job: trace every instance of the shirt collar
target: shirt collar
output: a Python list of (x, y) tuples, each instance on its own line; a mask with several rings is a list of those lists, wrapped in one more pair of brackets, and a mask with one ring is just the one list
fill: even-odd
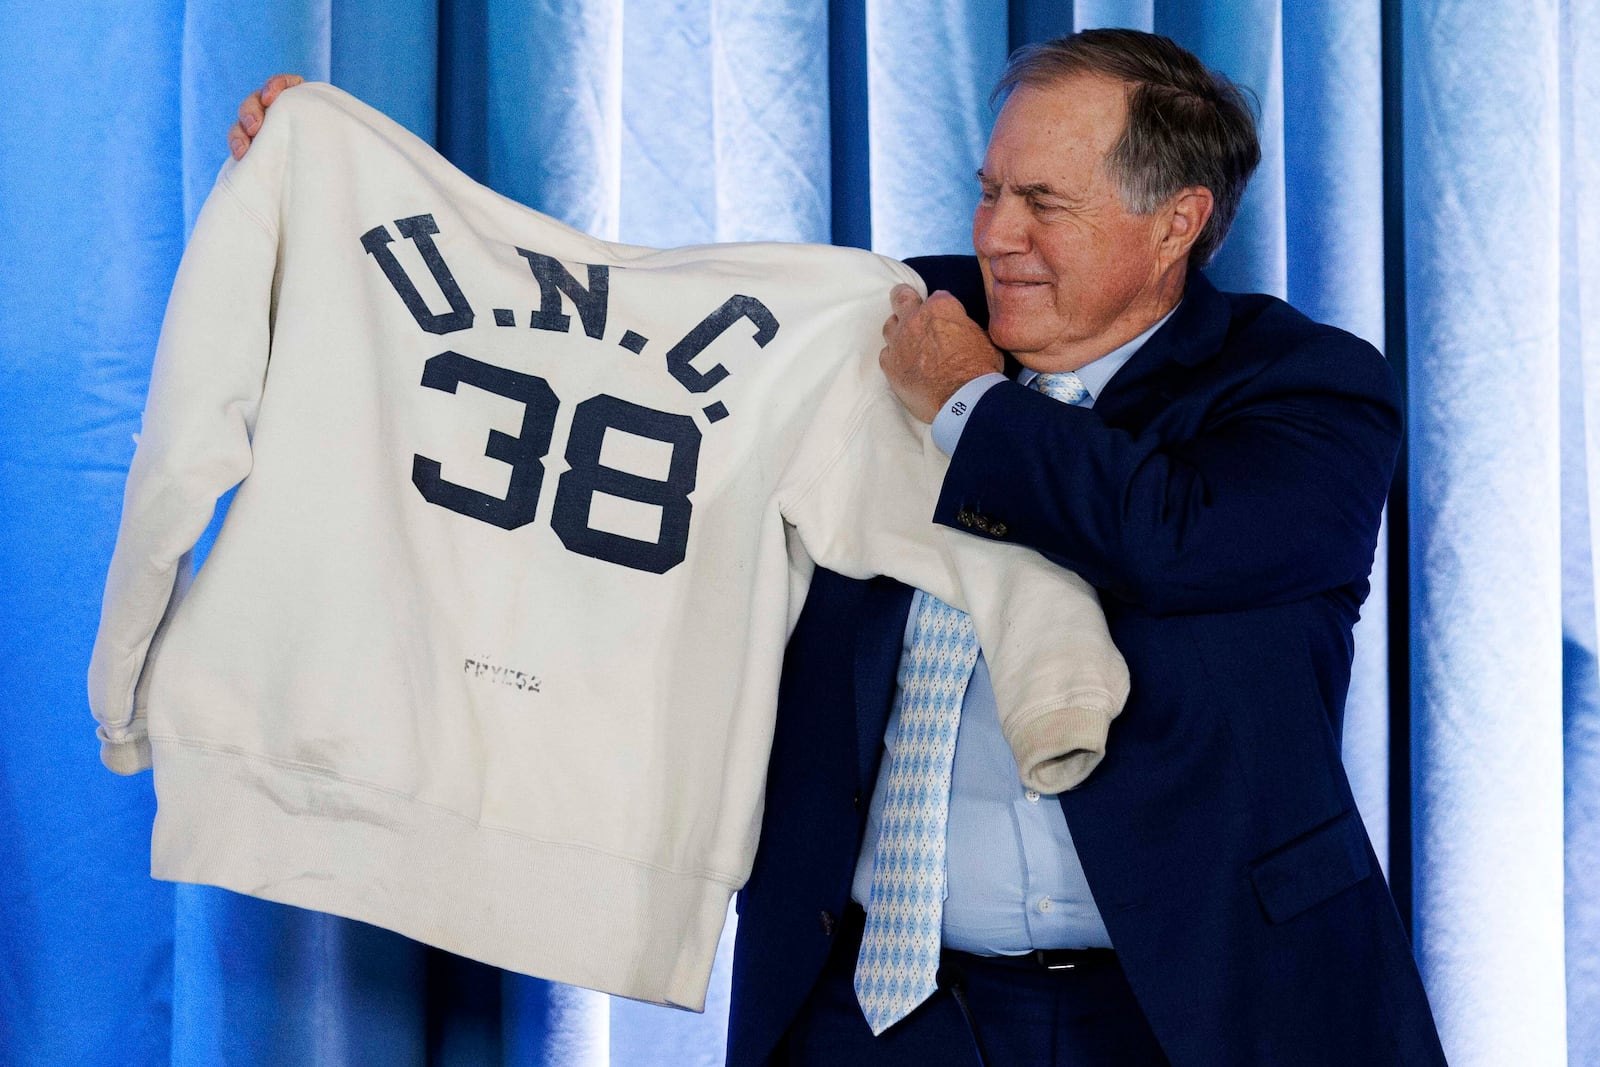
[[(1180, 303), (1136, 337), (1108, 353), (1078, 368), (1074, 371), (1088, 391), (1088, 396), (1081, 406), (1091, 406), (1112, 378), (1175, 312)], [(1017, 378), (1019, 384), (1027, 385), (1040, 373), (1029, 368), (1023, 368)]]

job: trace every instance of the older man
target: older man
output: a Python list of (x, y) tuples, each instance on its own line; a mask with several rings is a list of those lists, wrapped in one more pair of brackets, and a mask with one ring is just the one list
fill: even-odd
[[(979, 260), (913, 260), (939, 293), (896, 292), (881, 363), (897, 394), (952, 456), (935, 522), (1031, 548), (1093, 582), (1132, 674), (1133, 692), (1101, 766), (1083, 786), (1056, 799), (1025, 790), (998, 727), (986, 666), (958, 612), (887, 579), (859, 583), (820, 571), (788, 649), (760, 850), (739, 906), (729, 1064), (1415, 1065), (1444, 1063), (1425, 994), (1341, 769), (1338, 742), (1356, 620), (1401, 432), (1398, 392), (1383, 359), (1367, 345), (1265, 296), (1218, 293), (1198, 270), (1222, 242), (1260, 152), (1241, 92), (1164, 37), (1106, 29), (1034, 46), (1013, 57), (996, 92), (1005, 98), (981, 171), (972, 240)], [(240, 156), (286, 77), (245, 101), (229, 143)], [(909, 863), (905, 826), (940, 827), (942, 863)], [(956, 717), (930, 710), (929, 685), (962, 694)]]
[(923, 595), (893, 584), (818, 575), (788, 652), (760, 851), (740, 903), (729, 1064), (1442, 1064), (1428, 1002), (1340, 766), (1339, 737), (1355, 624), (1402, 429), (1397, 389), (1385, 362), (1370, 346), (1266, 296), (1219, 293), (1198, 271), (1223, 239), (1260, 152), (1241, 92), (1164, 37), (1107, 29), (1030, 47), (1012, 58), (996, 92), (1005, 97), (980, 173), (973, 236), (982, 286), (949, 261), (913, 261), (931, 280), (966, 294), (896, 292), (881, 363), (898, 395), (953, 457), (934, 521), (1028, 547), (1088, 578), (1100, 591), (1114, 638), (1128, 660), (1134, 687), (1101, 766), (1081, 788), (1052, 799), (1023, 790), (999, 733), (981, 656), (966, 685), (947, 788), (938, 768), (924, 792), (948, 790), (946, 843), (936, 955), (919, 955), (912, 914), (879, 871), (906, 869), (893, 827), (905, 817), (904, 718), (918, 702), (920, 630), (941, 625)]

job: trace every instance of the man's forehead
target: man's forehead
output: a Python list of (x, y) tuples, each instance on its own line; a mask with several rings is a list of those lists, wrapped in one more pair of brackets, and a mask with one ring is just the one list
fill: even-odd
[(1096, 167), (1120, 137), (1126, 121), (1126, 83), (1097, 75), (1074, 74), (1040, 86), (1029, 84), (1019, 85), (1007, 99), (993, 129), (979, 175), (981, 180), (1001, 181), (1011, 185), (1058, 184), (1071, 173)]

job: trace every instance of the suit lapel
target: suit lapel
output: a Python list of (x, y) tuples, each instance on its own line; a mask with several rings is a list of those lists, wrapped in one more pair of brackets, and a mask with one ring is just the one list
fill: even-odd
[(882, 748), (912, 594), (910, 587), (886, 578), (872, 579), (862, 603), (856, 631), (854, 663), (854, 681), (858, 782), (865, 789), (870, 789)]

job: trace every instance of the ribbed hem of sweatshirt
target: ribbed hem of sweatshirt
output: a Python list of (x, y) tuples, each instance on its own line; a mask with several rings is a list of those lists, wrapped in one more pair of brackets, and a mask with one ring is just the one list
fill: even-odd
[(181, 742), (157, 740), (154, 776), (159, 802), (152, 844), (152, 875), (159, 879), (219, 886), (261, 898), (363, 921), (493, 966), (649, 1002), (702, 1011), (713, 960), (734, 886), (713, 877), (664, 870), (584, 848), (538, 841), (510, 832), (480, 827), (462, 817), (399, 795), (308, 770)]

